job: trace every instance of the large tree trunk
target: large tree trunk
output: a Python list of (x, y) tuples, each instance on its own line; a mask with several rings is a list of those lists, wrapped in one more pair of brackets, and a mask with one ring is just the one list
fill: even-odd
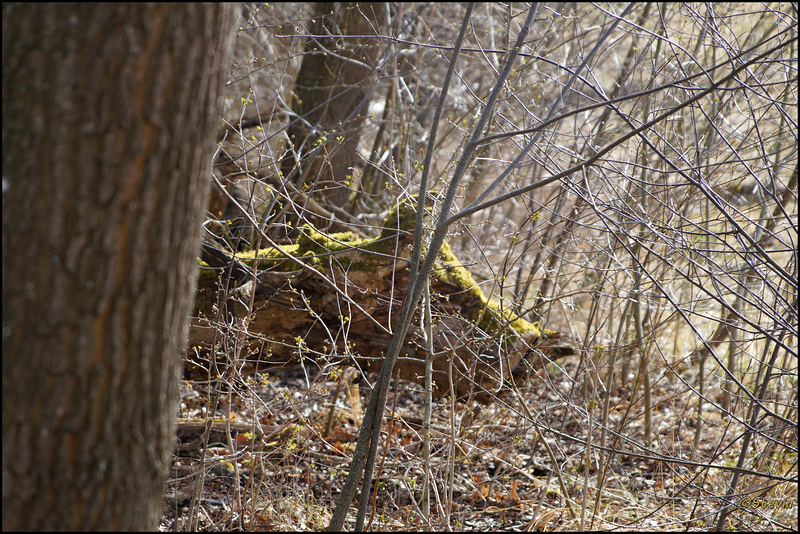
[[(293, 120), (287, 132), (294, 156), (285, 158), (282, 164), (284, 177), (295, 176), (294, 184), (312, 186), (323, 191), (323, 196), (336, 206), (346, 208), (352, 191), (348, 184), (353, 181), (353, 169), (358, 161), (357, 149), (376, 77), (373, 70), (379, 50), (378, 40), (369, 38), (379, 31), (385, 18), (383, 4), (322, 2), (315, 5), (314, 14), (310, 30), (315, 37), (307, 39), (302, 66), (296, 80), (293, 110), (300, 120)], [(348, 39), (335, 36), (354, 36)]]
[(218, 104), (232, 12), (229, 7), (212, 4), (125, 5), (3, 4), (3, 194), (2, 198), (3, 312), (3, 530), (155, 530), (162, 507), (162, 490), (173, 445), (179, 369), (196, 280), (201, 218), (205, 207), (213, 133), (212, 108)]
[[(296, 244), (282, 248), (310, 268), (302, 267), (278, 249), (259, 250), (257, 272), (251, 270), (256, 252), (241, 253), (234, 260), (210, 244), (204, 245), (202, 270), (195, 316), (190, 333), (190, 376), (205, 378), (225, 375), (227, 365), (247, 373), (287, 362), (313, 362), (321, 366), (340, 363), (353, 364), (366, 371), (378, 371), (382, 365), (401, 306), (400, 299), (407, 283), (415, 210), (404, 202), (386, 218), (381, 235), (374, 239), (358, 239), (351, 232), (325, 235), (305, 225)], [(540, 354), (552, 359), (575, 353), (567, 337), (520, 319), (490, 300), (445, 244), (431, 282), (433, 309), (433, 376), (436, 396), (449, 394), (451, 379), (456, 393), (487, 402), (507, 388), (508, 382), (523, 379), (532, 366), (541, 365)], [(426, 352), (424, 335), (417, 316), (395, 368), (401, 378), (424, 382)], [(233, 280), (232, 290), (219, 292), (218, 273), (221, 267), (221, 281)], [(235, 325), (228, 332), (219, 325)]]

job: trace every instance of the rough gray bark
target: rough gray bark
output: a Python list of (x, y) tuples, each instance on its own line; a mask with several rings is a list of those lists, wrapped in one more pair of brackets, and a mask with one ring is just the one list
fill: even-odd
[(151, 530), (157, 527), (170, 452), (173, 446), (178, 377), (196, 280), (201, 220), (206, 201), (214, 124), (212, 111), (218, 102), (232, 14), (230, 7), (215, 5), (127, 5), (3, 4), (3, 195), (2, 199), (3, 309), (3, 530)]

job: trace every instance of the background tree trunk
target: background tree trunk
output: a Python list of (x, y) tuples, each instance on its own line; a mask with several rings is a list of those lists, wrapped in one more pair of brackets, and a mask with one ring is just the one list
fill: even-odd
[(3, 530), (155, 530), (161, 511), (162, 489), (174, 440), (177, 381), (196, 279), (201, 217), (205, 206), (214, 122), (212, 113), (222, 82), (220, 67), (225, 65), (231, 9), (220, 5), (3, 5), (3, 235)]
[[(323, 2), (315, 5), (311, 35), (332, 37), (307, 38), (302, 66), (296, 80), (295, 95), (292, 105), (294, 112), (304, 120), (294, 120), (286, 132), (295, 152), (295, 158), (288, 157), (283, 161), (282, 172), (286, 178), (297, 166), (296, 185), (312, 185), (325, 190), (324, 196), (334, 205), (346, 208), (350, 198), (353, 169), (358, 160), (356, 151), (367, 112), (375, 79), (373, 69), (379, 50), (377, 40), (369, 36), (377, 35), (384, 25), (384, 5), (369, 3), (345, 3)], [(309, 153), (320, 145), (324, 145), (319, 153), (305, 161)], [(334, 37), (340, 35), (361, 36), (347, 39)]]

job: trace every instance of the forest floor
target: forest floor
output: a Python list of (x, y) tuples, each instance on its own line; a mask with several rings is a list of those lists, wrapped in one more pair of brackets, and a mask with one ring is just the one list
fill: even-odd
[[(600, 454), (596, 443), (590, 444), (591, 467), (587, 472), (587, 421), (577, 417), (573, 401), (581, 395), (570, 378), (579, 365), (578, 358), (570, 358), (532, 382), (531, 389), (484, 406), (433, 402), (430, 472), (432, 486), (430, 524), (423, 517), (419, 504), (424, 481), (421, 425), (424, 403), (422, 387), (410, 382), (395, 380), (388, 401), (374, 476), (375, 480), (366, 517), (367, 530), (541, 531), (546, 530), (704, 530), (714, 527), (731, 473), (690, 463), (698, 457), (680, 451), (696, 434), (688, 415), (685, 427), (659, 430), (657, 449), (688, 461), (672, 463), (648, 454)], [(297, 365), (270, 373), (210, 382), (183, 382), (179, 442), (165, 494), (161, 530), (234, 530), (271, 531), (318, 530), (326, 528), (345, 479), (357, 436), (362, 407), (368, 396), (366, 383), (352, 383), (354, 372), (314, 373)], [(791, 530), (797, 528), (797, 485), (783, 483), (771, 488), (760, 505), (733, 509), (725, 526), (738, 530)], [(710, 414), (704, 426), (705, 454), (719, 449), (725, 425)], [(625, 388), (614, 390), (612, 421), (638, 406), (628, 403)], [(667, 401), (671, 395), (668, 385), (657, 391), (663, 401), (655, 412), (673, 409)], [(608, 444), (617, 451), (637, 449), (609, 436)], [(358, 499), (357, 494), (344, 528), (353, 529)], [(714, 464), (736, 460), (734, 453), (715, 457)], [(640, 417), (629, 424), (641, 425)]]

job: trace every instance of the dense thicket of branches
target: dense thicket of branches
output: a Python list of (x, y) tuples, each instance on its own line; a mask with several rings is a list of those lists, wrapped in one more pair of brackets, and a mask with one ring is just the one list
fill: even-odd
[[(513, 414), (515, 433), (546, 452), (555, 477), (588, 465), (578, 482), (584, 499), (575, 501), (562, 479), (560, 505), (576, 528), (611, 528), (619, 524), (642, 526), (641, 515), (655, 516), (656, 525), (774, 528), (797, 519), (768, 517), (741, 505), (741, 494), (763, 493), (776, 500), (796, 499), (797, 453), (797, 13), (787, 4), (510, 5), (476, 4), (457, 60), (453, 48), (465, 15), (461, 4), (383, 4), (368, 12), (350, 4), (330, 4), (341, 20), (356, 13), (375, 24), (357, 37), (322, 26), (308, 5), (253, 7), (238, 37), (238, 58), (229, 88), (231, 106), (217, 167), (219, 181), (236, 181), (245, 189), (252, 246), (291, 245), (302, 233), (298, 223), (375, 238), (387, 213), (401, 200), (417, 196), (427, 172), (433, 215), (417, 236), (425, 246), (436, 228), (448, 230), (447, 240), (488, 297), (504, 308), (576, 338), (581, 355), (497, 403), (500, 412)], [(312, 112), (337, 93), (297, 106), (294, 83), (306, 62), (326, 54), (339, 59), (338, 68), (361, 73), (358, 83), (370, 96), (359, 122), (322, 125)], [(429, 514), (422, 503), (415, 510), (438, 529), (454, 518), (455, 445), (483, 450), (454, 419), (448, 439), (454, 444), (437, 490), (443, 501)], [(660, 466), (662, 480), (635, 518), (624, 509), (622, 494), (634, 500), (638, 492), (621, 477), (625, 462)], [(356, 150), (347, 207), (319, 189), (333, 153)], [(232, 341), (223, 361), (240, 362), (242, 348), (224, 324), (219, 334)], [(308, 379), (305, 394), (311, 399), (329, 368), (320, 357), (318, 383)], [(344, 320), (327, 334), (347, 347), (349, 328)], [(519, 49), (514, 45), (531, 10), (536, 11), (533, 24)], [(316, 132), (305, 151), (297, 151), (299, 131)], [(222, 368), (232, 391), (247, 382)], [(489, 98), (508, 61), (510, 69), (493, 102)], [(450, 65), (455, 72), (447, 93), (442, 88)], [(307, 45), (313, 39), (326, 42), (324, 51)], [(453, 183), (466, 153), (469, 164)], [(347, 299), (334, 297), (333, 304), (347, 309)], [(664, 506), (683, 503), (672, 517)], [(442, 214), (448, 193), (455, 202)], [(431, 319), (448, 321), (446, 310)]]

